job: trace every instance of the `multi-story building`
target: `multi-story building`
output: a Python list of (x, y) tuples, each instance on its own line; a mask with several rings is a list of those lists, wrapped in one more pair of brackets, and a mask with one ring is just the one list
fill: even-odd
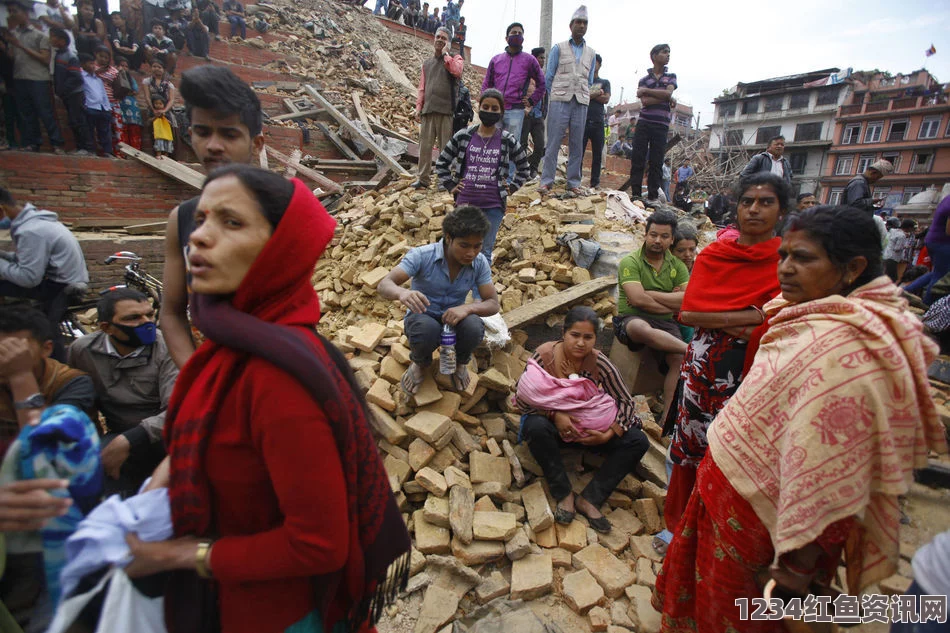
[(816, 191), (823, 173), (827, 153), (833, 144), (834, 118), (838, 108), (849, 96), (849, 85), (843, 82), (838, 67), (816, 71), (740, 84), (713, 101), (715, 108), (713, 123), (709, 126), (710, 134), (709, 149), (724, 173), (737, 175), (752, 155), (765, 150), (770, 138), (781, 135), (786, 139), (785, 157), (789, 160), (793, 173), (792, 183), (796, 193)]
[[(631, 123), (635, 124), (639, 116), (641, 106), (640, 101), (629, 103), (623, 103), (614, 107), (610, 119), (611, 137), (616, 139), (616, 135), (623, 135), (627, 128)], [(683, 138), (691, 139), (700, 135), (700, 131), (693, 128), (694, 115), (692, 106), (678, 102), (673, 112), (671, 123), (671, 132), (680, 134)]]
[(886, 198), (885, 209), (906, 203), (914, 195), (931, 186), (942, 187), (950, 179), (950, 87), (941, 85), (927, 70), (919, 70), (907, 75), (892, 76), (881, 72), (856, 72), (847, 80), (852, 89), (849, 100), (838, 109), (834, 139), (821, 182), (823, 191), (818, 200), (831, 204), (839, 202), (847, 182), (881, 157), (894, 163), (894, 172), (874, 187), (874, 198)]

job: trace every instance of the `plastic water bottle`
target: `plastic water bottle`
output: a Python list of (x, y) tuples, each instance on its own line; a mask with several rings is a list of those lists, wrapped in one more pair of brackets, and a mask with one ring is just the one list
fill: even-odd
[(456, 340), (456, 334), (452, 325), (444, 324), (441, 335), (440, 358), (440, 373), (447, 375), (455, 373), (457, 367), (456, 352), (455, 348)]

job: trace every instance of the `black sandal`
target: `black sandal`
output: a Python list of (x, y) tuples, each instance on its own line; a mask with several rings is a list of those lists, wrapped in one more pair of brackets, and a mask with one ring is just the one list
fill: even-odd
[(574, 520), (576, 515), (576, 511), (568, 511), (560, 507), (556, 507), (554, 514), (555, 521), (560, 524), (565, 525), (571, 524)]
[(606, 534), (611, 532), (612, 526), (608, 519), (604, 516), (596, 518), (587, 517), (590, 527), (600, 533)]

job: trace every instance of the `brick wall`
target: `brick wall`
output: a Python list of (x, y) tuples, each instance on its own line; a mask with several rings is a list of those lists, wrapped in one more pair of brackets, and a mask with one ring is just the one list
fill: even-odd
[[(120, 250), (131, 251), (144, 258), (142, 267), (153, 276), (161, 280), (164, 257), (164, 236), (123, 236), (104, 234), (100, 236), (88, 233), (77, 234), (90, 276), (90, 295), (96, 294), (100, 291), (114, 285), (123, 284), (124, 265), (118, 262), (108, 265), (103, 263), (106, 257)], [(13, 251), (12, 242), (5, 236), (0, 242), (0, 248)]]
[(197, 191), (133, 160), (116, 160), (90, 157), (58, 156), (46, 153), (4, 152), (0, 154), (0, 183), (10, 188), (16, 198), (56, 212), (66, 221), (87, 217), (115, 217), (133, 220), (158, 221), (166, 218), (169, 211), (182, 200), (193, 197)]

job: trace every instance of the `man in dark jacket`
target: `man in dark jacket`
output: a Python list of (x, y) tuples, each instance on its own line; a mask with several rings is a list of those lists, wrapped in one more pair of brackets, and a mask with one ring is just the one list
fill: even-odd
[(775, 136), (769, 140), (767, 150), (753, 157), (741, 172), (741, 177), (744, 178), (756, 173), (765, 172), (772, 173), (784, 179), (787, 185), (791, 186), (792, 174), (790, 163), (784, 158), (785, 140), (783, 136)]
[(83, 155), (90, 154), (95, 148), (84, 110), (84, 95), (82, 70), (77, 56), (69, 50), (69, 37), (65, 29), (55, 27), (50, 30), (50, 43), (54, 51), (55, 58), (54, 71), (54, 92), (62, 101), (67, 113), (68, 124), (74, 135), (78, 154)]
[(881, 159), (871, 164), (866, 171), (850, 180), (846, 187), (841, 200), (841, 205), (850, 206), (873, 213), (882, 206), (883, 200), (875, 201), (872, 197), (872, 185), (887, 175), (893, 172), (893, 165), (889, 161)]
[(133, 289), (120, 288), (103, 295), (97, 306), (99, 331), (80, 338), (69, 347), (69, 365), (85, 372), (91, 377), (96, 388), (96, 404), (106, 421), (107, 433), (103, 439), (102, 463), (106, 476), (104, 490), (106, 494), (133, 495), (164, 457), (162, 438), (166, 408), (179, 372), (154, 321), (155, 310), (145, 295)]
[[(546, 91), (542, 98), (530, 111), (526, 112), (521, 138), (521, 145), (527, 151), (529, 136), (532, 140), (533, 148), (529, 160), (531, 170), (530, 179), (536, 178), (538, 174), (540, 163), (545, 153), (545, 127), (548, 105), (548, 96)], [(544, 68), (546, 57), (546, 50), (542, 47), (533, 48), (531, 53), (538, 62), (540, 67)]]

